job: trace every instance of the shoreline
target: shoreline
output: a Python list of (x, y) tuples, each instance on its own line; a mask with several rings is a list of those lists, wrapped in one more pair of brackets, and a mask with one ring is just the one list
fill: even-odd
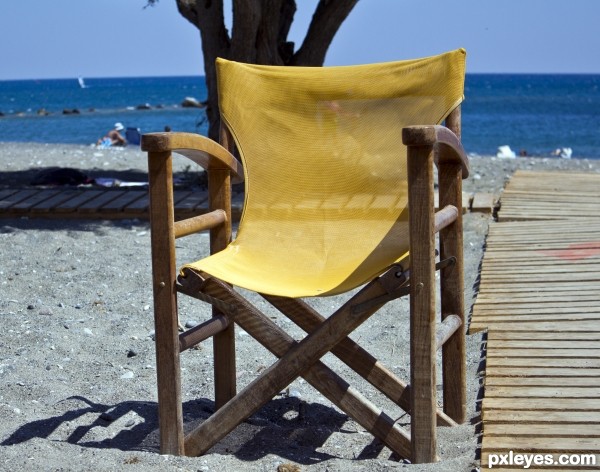
[[(439, 463), (408, 466), (396, 458), (303, 381), (295, 381), (288, 392), (283, 392), (205, 455), (197, 458), (162, 456), (157, 452), (156, 391), (154, 361), (149, 224), (140, 220), (53, 220), (0, 218), (1, 263), (0, 268), (0, 312), (5, 326), (0, 332), (0, 411), (4, 419), (0, 428), (0, 470), (67, 470), (196, 471), (229, 470), (274, 471), (283, 463), (297, 463), (302, 471), (449, 471), (470, 472), (478, 467), (478, 431), (483, 333), (467, 335), (468, 421), (462, 426), (438, 429)], [(91, 175), (128, 175), (141, 178), (146, 174), (146, 155), (138, 149), (97, 149), (87, 146), (0, 142), (0, 185), (20, 185), (41, 168), (53, 166), (77, 168)], [(466, 192), (489, 192), (498, 196), (515, 169), (600, 172), (600, 160), (586, 159), (472, 157), (470, 177), (463, 184)], [(398, 300), (386, 306), (354, 335), (403, 379), (407, 379), (408, 300)], [(186, 425), (191, 426), (204, 419), (212, 404), (211, 342), (183, 356)], [(477, 278), (491, 215), (473, 212), (464, 214), (465, 300), (468, 314), (475, 298)], [(251, 381), (274, 358), (237, 329), (239, 387)], [(366, 383), (341, 367), (351, 383), (405, 425), (408, 420), (401, 411), (373, 391)], [(177, 244), (181, 260), (193, 260), (206, 255), (207, 236), (200, 234)], [(211, 311), (204, 305), (188, 299), (180, 304), (182, 323), (204, 321)], [(322, 313), (330, 313), (339, 299), (321, 298), (308, 300)], [(176, 158), (175, 173), (194, 172), (184, 158)], [(268, 311), (269, 316), (288, 326), (275, 311)], [(340, 370), (337, 359), (326, 357), (325, 361)], [(301, 337), (300, 330), (292, 330), (295, 337)]]
[[(24, 178), (32, 175), (41, 168), (56, 167), (66, 167), (78, 169), (93, 174), (106, 174), (129, 171), (136, 172), (147, 172), (146, 154), (136, 146), (117, 148), (98, 149), (90, 145), (0, 141), (0, 185), (7, 185), (8, 176), (12, 185), (30, 185), (29, 181)], [(517, 169), (539, 169), (578, 172), (600, 172), (600, 159), (586, 158), (532, 157), (501, 158), (491, 155), (469, 155), (471, 170), (470, 176), (463, 183), (464, 190), (470, 192), (483, 192), (500, 193), (507, 178)], [(200, 168), (184, 158), (176, 155), (173, 162), (175, 172), (201, 172)], [(503, 173), (503, 180), (498, 179)]]

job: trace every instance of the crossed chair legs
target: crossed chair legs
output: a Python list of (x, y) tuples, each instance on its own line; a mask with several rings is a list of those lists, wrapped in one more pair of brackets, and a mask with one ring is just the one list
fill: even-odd
[[(186, 455), (199, 455), (204, 453), (239, 424), (255, 412), (300, 375), (327, 398), (401, 457), (415, 457), (415, 452), (410, 435), (397, 425), (394, 420), (379, 409), (319, 360), (329, 350), (406, 411), (410, 412), (412, 402), (410, 388), (366, 351), (346, 336), (371, 316), (389, 300), (407, 293), (407, 280), (399, 268), (395, 267), (368, 284), (329, 318), (324, 318), (301, 300), (263, 295), (272, 304), (309, 334), (299, 343), (226, 284), (205, 274), (188, 270), (179, 280), (177, 291), (214, 304), (222, 314), (220, 324), (236, 323), (280, 359), (231, 399), (198, 427), (186, 436), (183, 449)], [(456, 425), (455, 421), (442, 411), (432, 411), (438, 425)]]

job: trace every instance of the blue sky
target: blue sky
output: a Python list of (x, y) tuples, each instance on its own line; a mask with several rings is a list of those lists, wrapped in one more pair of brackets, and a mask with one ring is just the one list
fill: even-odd
[[(425, 56), (460, 47), (468, 49), (468, 72), (561, 73), (600, 73), (600, 36), (598, 30), (600, 0), (361, 0), (336, 36), (327, 56), (326, 65), (336, 65), (375, 62)], [(142, 9), (147, 0), (0, 0), (0, 80), (46, 78), (182, 75), (204, 74), (199, 32), (178, 14), (174, 0), (160, 0), (158, 7)], [(317, 0), (298, 0), (299, 7), (292, 35), (298, 43), (303, 36)]]

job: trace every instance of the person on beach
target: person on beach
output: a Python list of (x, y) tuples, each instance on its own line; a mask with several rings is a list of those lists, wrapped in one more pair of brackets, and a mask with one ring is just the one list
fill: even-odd
[(112, 146), (127, 146), (127, 140), (119, 133), (124, 129), (123, 123), (117, 122), (114, 126), (104, 137), (99, 139), (96, 144), (99, 146), (107, 147)]

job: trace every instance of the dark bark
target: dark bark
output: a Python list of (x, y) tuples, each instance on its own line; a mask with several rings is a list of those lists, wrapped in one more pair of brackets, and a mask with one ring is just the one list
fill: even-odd
[[(287, 65), (322, 66), (328, 49), (339, 28), (358, 0), (320, 0), (312, 19), (306, 36), (300, 48), (294, 53), (294, 44), (287, 39), (296, 9), (296, 0), (233, 0), (233, 21), (231, 37), (225, 26), (223, 11), (223, 0), (176, 0), (180, 14), (200, 30), (208, 95), (207, 115), (209, 122), (209, 136), (213, 139), (218, 139), (220, 122), (218, 106), (215, 61), (217, 57), (221, 57), (242, 62), (270, 65)], [(148, 0), (152, 4), (158, 0)]]

